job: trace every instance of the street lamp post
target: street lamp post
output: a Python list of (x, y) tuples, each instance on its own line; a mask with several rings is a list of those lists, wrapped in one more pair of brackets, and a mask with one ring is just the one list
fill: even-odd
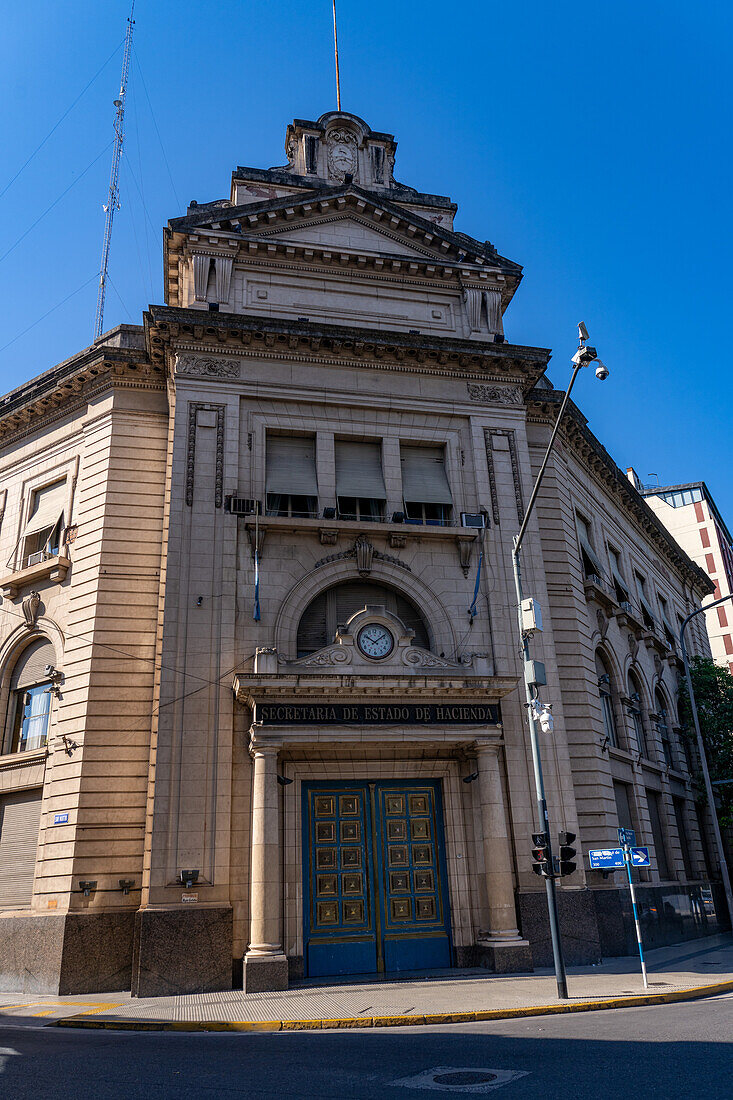
[(730, 921), (733, 929), (733, 893), (715, 805), (714, 797), (699, 720), (685, 640), (685, 629), (692, 618), (728, 600), (733, 599), (733, 595), (727, 595), (693, 611), (684, 619), (680, 631), (680, 640), (685, 674), (699, 753), (707, 796), (710, 807), (723, 884)]
[(560, 934), (552, 845), (536, 720), (537, 688), (532, 682), (530, 673), (529, 634), (524, 625), (522, 606), (524, 598), (522, 582), (520, 550), (558, 431), (577, 377), (581, 369), (596, 361), (596, 376), (603, 381), (608, 375), (608, 370), (597, 357), (596, 349), (587, 345), (588, 334), (584, 324), (579, 324), (579, 347), (573, 359), (574, 370), (563, 400), (518, 534), (513, 542), (512, 559), (520, 636), (522, 643), (526, 704), (533, 764), (535, 788), (540, 824), (546, 836), (550, 872), (545, 878), (554, 965), (559, 999), (568, 999), (567, 981)]

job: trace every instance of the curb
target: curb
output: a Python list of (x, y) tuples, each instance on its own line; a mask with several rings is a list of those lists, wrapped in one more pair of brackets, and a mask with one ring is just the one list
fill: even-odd
[(196, 1021), (114, 1020), (76, 1016), (65, 1017), (51, 1022), (46, 1026), (110, 1030), (184, 1032), (265, 1032), (373, 1028), (465, 1023), (656, 1005), (695, 1000), (733, 991), (733, 980), (665, 993), (651, 994), (503, 1009), (409, 1015), (299, 1020), (241, 1021)]

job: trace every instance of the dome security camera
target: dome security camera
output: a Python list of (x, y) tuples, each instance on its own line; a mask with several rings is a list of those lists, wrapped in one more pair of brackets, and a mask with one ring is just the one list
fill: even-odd
[(595, 373), (597, 378), (601, 381), (603, 381), (607, 379), (609, 375), (609, 370), (599, 358), (596, 362), (596, 368)]

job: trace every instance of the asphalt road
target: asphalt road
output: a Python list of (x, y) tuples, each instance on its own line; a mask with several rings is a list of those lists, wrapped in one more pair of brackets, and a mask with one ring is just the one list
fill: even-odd
[[(729, 1100), (733, 1094), (733, 995), (691, 1003), (462, 1025), (336, 1032), (237, 1034), (165, 1034), (58, 1029), (15, 1018), (9, 1026), (0, 1026), (0, 1096), (21, 1100), (97, 1100), (242, 1097), (335, 1100), (406, 1100), (445, 1096), (495, 1096), (503, 1100), (592, 1098), (596, 1100), (702, 1097), (706, 1100)], [(460, 1071), (518, 1071), (524, 1074), (496, 1087), (497, 1080), (467, 1090), (434, 1086), (431, 1073), (421, 1079), (432, 1083), (431, 1091), (395, 1083), (431, 1071), (446, 1073)]]

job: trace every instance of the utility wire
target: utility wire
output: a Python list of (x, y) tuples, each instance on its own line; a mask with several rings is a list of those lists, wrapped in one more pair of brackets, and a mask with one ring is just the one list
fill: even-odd
[(0, 263), (12, 252), (39, 223), (61, 200), (87, 173), (101, 158), (106, 153), (113, 143), (109, 141), (101, 151), (90, 163), (65, 189), (9, 248), (0, 257)]
[(0, 198), (3, 196), (34, 158), (79, 101), (116, 54), (123, 42), (120, 41), (106, 60), (89, 81), (60, 118), (6, 185), (0, 193)]
[(98, 272), (95, 272), (72, 292), (59, 302), (48, 310), (35, 321), (0, 348), (0, 352), (4, 351), (24, 335), (67, 302), (94, 280), (98, 278)]
[(109, 274), (108, 275), (108, 280), (123, 309), (132, 322), (133, 318), (133, 314), (121, 296)]
[(133, 53), (149, 108), (154, 127), (158, 138), (162, 154), (170, 180), (175, 200), (179, 208), (181, 208), (181, 203), (176, 189), (174, 180), (166, 154), (165, 149), (150, 99), (137, 53), (133, 45)]
[[(94, 639), (93, 635), (85, 634), (76, 634), (66, 629), (63, 631), (65, 638), (85, 641), (89, 641), (92, 647), (96, 646), (132, 660), (148, 663), (152, 662), (155, 669), (170, 671), (177, 675), (199, 680), (205, 685), (221, 686), (220, 681), (212, 680), (194, 673), (161, 663), (157, 663), (155, 658), (137, 655)], [(25, 616), (19, 613), (10, 610), (3, 606), (0, 610), (9, 615), (25, 622)], [(221, 598), (221, 593), (219, 597), (209, 597), (213, 599)]]

